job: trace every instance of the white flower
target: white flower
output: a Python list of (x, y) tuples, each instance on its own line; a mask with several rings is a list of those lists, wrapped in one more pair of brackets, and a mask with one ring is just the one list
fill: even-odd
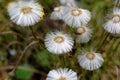
[(76, 41), (79, 43), (86, 43), (91, 39), (92, 33), (92, 29), (91, 29), (88, 27), (82, 26), (78, 28), (76, 32), (77, 32), (77, 36)]
[(65, 22), (67, 24), (72, 27), (80, 27), (81, 25), (85, 25), (86, 24), (90, 21), (91, 17), (91, 13), (87, 10), (78, 8), (71, 8), (71, 9), (67, 11), (67, 12), (63, 18), (63, 19)]
[(51, 14), (50, 18), (54, 20), (62, 20), (63, 16), (65, 12), (64, 13), (65, 9), (64, 11), (65, 7), (61, 6), (58, 7), (55, 7), (53, 12)]
[(83, 53), (78, 56), (78, 61), (81, 67), (87, 70), (94, 70), (100, 68), (104, 61), (104, 60), (101, 54), (93, 52), (81, 52)]
[(36, 2), (32, 0), (31, 1), (25, 0), (18, 0), (20, 1), (13, 2), (8, 5), (8, 11), (12, 21), (17, 24), (21, 26), (29, 26), (33, 25), (40, 20), (41, 20), (44, 14), (42, 6), (40, 5)]
[(68, 4), (67, 2), (65, 6), (69, 8), (76, 7), (78, 7), (76, 3), (77, 2), (68, 2)]
[(113, 34), (120, 34), (120, 9), (116, 8), (117, 9), (114, 9), (112, 17), (112, 19), (105, 23), (104, 28), (104, 29)]
[(74, 0), (60, 0), (60, 2), (62, 5), (66, 5), (68, 3), (74, 3), (76, 1)]
[(74, 42), (70, 35), (66, 34), (62, 32), (56, 31), (58, 32), (52, 32), (48, 34), (47, 35), (45, 39), (45, 45), (48, 51), (53, 53), (56, 54), (61, 54), (69, 52), (72, 50), (73, 44)]
[(72, 71), (71, 69), (65, 68), (64, 69), (60, 68), (56, 70), (51, 70), (48, 74), (46, 80), (78, 80), (77, 77), (77, 76), (76, 72)]

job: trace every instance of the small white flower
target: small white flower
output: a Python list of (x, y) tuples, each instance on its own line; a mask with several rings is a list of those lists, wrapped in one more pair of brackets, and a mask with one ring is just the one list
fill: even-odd
[(112, 19), (105, 23), (104, 28), (104, 29), (113, 34), (120, 34), (120, 9), (117, 8), (113, 10), (113, 13), (112, 17), (113, 15)]
[(62, 20), (63, 16), (65, 12), (64, 13), (65, 9), (64, 11), (65, 7), (61, 6), (58, 7), (55, 7), (53, 12), (51, 14), (50, 18), (54, 20)]
[(101, 54), (92, 52), (81, 52), (83, 53), (78, 56), (78, 61), (81, 67), (87, 70), (95, 70), (101, 67), (104, 61), (104, 60)]
[(78, 80), (77, 77), (77, 76), (76, 72), (72, 71), (71, 69), (65, 68), (64, 69), (60, 68), (56, 70), (51, 70), (48, 74), (46, 80)]
[(31, 1), (25, 0), (18, 0), (20, 1), (13, 2), (8, 5), (8, 11), (12, 21), (17, 24), (21, 26), (29, 26), (33, 25), (40, 20), (41, 20), (44, 14), (42, 6), (40, 5), (36, 2), (32, 0)]
[(60, 0), (60, 2), (62, 5), (66, 5), (68, 3), (74, 3), (76, 1), (74, 0)]
[(68, 3), (67, 2), (65, 6), (69, 8), (76, 7), (78, 7), (76, 3), (77, 2), (71, 2), (73, 3), (69, 2)]
[(92, 29), (91, 29), (88, 27), (82, 26), (78, 28), (76, 32), (77, 32), (77, 36), (76, 41), (79, 43), (86, 43), (91, 39), (92, 33)]
[(67, 24), (72, 27), (80, 27), (81, 25), (85, 25), (86, 24), (90, 21), (91, 17), (91, 13), (87, 10), (79, 8), (71, 8), (71, 9), (67, 11), (68, 12), (64, 15), (63, 19), (65, 22)]
[(48, 34), (47, 35), (45, 39), (45, 45), (48, 51), (51, 52), (55, 54), (63, 54), (71, 51), (73, 46), (74, 41), (73, 40), (70, 35), (66, 34), (62, 32), (56, 31), (58, 32), (52, 32)]

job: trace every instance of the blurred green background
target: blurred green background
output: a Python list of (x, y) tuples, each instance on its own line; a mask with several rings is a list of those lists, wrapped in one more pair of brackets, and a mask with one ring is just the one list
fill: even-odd
[[(90, 10), (92, 14), (92, 19), (89, 24), (93, 29), (94, 33), (91, 40), (88, 44), (81, 44), (83, 45), (77, 44), (69, 56), (68, 54), (58, 56), (50, 53), (47, 51), (44, 45), (44, 40), (45, 34), (51, 30), (55, 29), (59, 29), (62, 24), (55, 21), (49, 19), (50, 14), (53, 10), (54, 7), (59, 6), (60, 6), (60, 4), (59, 0), (38, 0), (39, 3), (44, 7), (45, 15), (42, 21), (41, 21), (32, 27), (36, 35), (40, 40), (39, 42), (33, 38), (32, 34), (30, 29), (26, 27), (24, 28), (19, 26), (15, 24), (11, 21), (7, 11), (7, 6), (12, 0), (0, 0), (0, 80), (45, 80), (47, 74), (51, 69), (55, 69), (59, 67), (65, 67), (70, 68), (77, 72), (79, 79), (80, 80), (120, 80), (120, 39), (119, 37), (115, 37), (104, 30), (102, 26), (107, 20), (108, 19), (107, 14), (111, 14), (114, 4), (113, 0), (77, 0), (77, 4), (82, 8)], [(104, 64), (103, 65), (100, 69), (93, 71), (87, 71), (81, 68), (78, 63), (76, 56), (81, 53), (79, 52), (83, 49), (90, 50), (88, 49), (93, 48), (102, 54), (105, 60)], [(11, 74), (12, 69), (14, 68), (19, 58), (24, 52), (24, 55), (21, 60), (14, 74)], [(65, 31), (69, 31), (74, 38), (74, 33), (71, 32), (75, 31), (67, 26), (66, 25)], [(106, 37), (107, 33), (108, 34), (110, 35)]]

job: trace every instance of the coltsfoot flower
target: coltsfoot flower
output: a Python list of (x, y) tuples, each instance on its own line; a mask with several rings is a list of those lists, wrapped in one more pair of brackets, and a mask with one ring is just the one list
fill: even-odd
[(71, 69), (65, 68), (64, 69), (60, 68), (56, 70), (51, 70), (48, 74), (46, 80), (78, 80), (77, 77), (77, 76), (76, 72), (72, 71)]
[(105, 30), (113, 34), (120, 34), (120, 9), (117, 8), (113, 10), (112, 19), (105, 23), (104, 28)]
[(78, 56), (78, 61), (81, 67), (87, 70), (95, 70), (101, 67), (104, 61), (104, 60), (101, 54), (93, 52), (81, 52), (83, 53)]
[(32, 0), (31, 1), (25, 0), (18, 0), (20, 1), (12, 2), (8, 5), (8, 11), (12, 21), (18, 25), (23, 26), (29, 26), (33, 25), (37, 22), (42, 19), (44, 14), (42, 6), (36, 2)]
[(91, 17), (91, 13), (87, 10), (79, 8), (70, 8), (72, 9), (68, 9), (67, 13), (64, 15), (63, 19), (65, 23), (74, 28), (75, 26), (77, 28), (83, 25), (85, 25), (90, 21)]
[(92, 29), (89, 29), (91, 28), (84, 26), (82, 26), (78, 28), (76, 32), (77, 34), (76, 42), (81, 43), (86, 43), (91, 39), (92, 33)]
[(48, 51), (55, 54), (63, 54), (71, 51), (73, 46), (74, 41), (73, 40), (71, 36), (62, 32), (58, 31), (54, 32), (52, 32), (47, 34), (45, 40), (45, 45)]
[(54, 20), (62, 20), (63, 16), (65, 12), (64, 13), (65, 9), (64, 11), (65, 7), (63, 6), (58, 6), (60, 7), (55, 7), (53, 12), (51, 14), (50, 18)]

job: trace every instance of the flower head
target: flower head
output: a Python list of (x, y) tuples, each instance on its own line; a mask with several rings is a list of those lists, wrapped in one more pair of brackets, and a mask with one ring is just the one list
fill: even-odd
[(64, 11), (65, 7), (61, 6), (57, 7), (55, 7), (53, 12), (51, 13), (51, 17), (50, 18), (54, 20), (62, 20), (63, 16), (65, 12), (64, 13), (65, 9)]
[(87, 70), (94, 70), (100, 68), (104, 61), (104, 60), (101, 54), (93, 52), (81, 52), (83, 53), (78, 56), (78, 61), (81, 67)]
[(67, 13), (64, 15), (63, 19), (65, 22), (67, 24), (72, 27), (79, 27), (86, 24), (90, 21), (91, 17), (91, 13), (87, 10), (79, 8), (70, 8), (72, 9), (68, 9)]
[(77, 76), (76, 72), (72, 71), (71, 69), (65, 68), (64, 69), (60, 68), (56, 70), (51, 70), (48, 74), (46, 80), (78, 80), (77, 77)]
[(120, 34), (120, 9), (117, 8), (113, 10), (112, 19), (105, 23), (104, 28), (104, 29), (113, 34)]
[(70, 35), (66, 34), (62, 32), (56, 31), (58, 32), (52, 32), (47, 34), (45, 40), (45, 45), (48, 51), (49, 51), (55, 54), (61, 54), (66, 53), (72, 50), (72, 47), (74, 42)]
[(8, 11), (12, 21), (17, 24), (21, 26), (29, 26), (33, 25), (40, 20), (41, 20), (44, 14), (42, 6), (40, 5), (36, 2), (32, 0), (31, 1), (25, 0), (18, 0), (20, 1), (13, 2), (8, 5)]
[(76, 42), (77, 41), (79, 43), (87, 43), (90, 39), (92, 35), (92, 29), (89, 29), (91, 28), (84, 26), (82, 26), (78, 28), (76, 32), (77, 34)]

